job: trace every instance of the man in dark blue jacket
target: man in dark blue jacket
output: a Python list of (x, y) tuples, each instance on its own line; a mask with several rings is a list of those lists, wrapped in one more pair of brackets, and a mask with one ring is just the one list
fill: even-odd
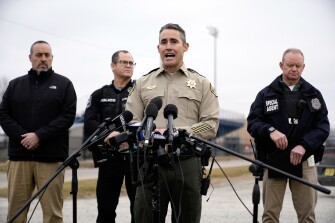
[[(322, 157), (323, 145), (329, 134), (329, 124), (327, 107), (320, 91), (318, 90), (305, 80), (301, 76), (305, 66), (303, 53), (299, 49), (291, 48), (284, 52), (280, 66), (283, 72), (282, 75), (278, 76), (271, 84), (260, 91), (252, 105), (250, 111), (248, 118), (248, 132), (255, 138), (256, 146), (260, 159), (270, 165), (285, 171), (296, 176), (301, 177), (310, 182), (316, 185), (317, 181), (316, 167), (315, 163), (320, 161)], [(310, 187), (293, 180), (288, 180), (284, 176), (272, 171), (265, 170), (264, 174), (263, 193), (263, 200), (264, 210), (262, 218), (264, 222), (279, 222), (279, 218), (283, 202), (287, 182), (288, 182), (292, 193), (292, 198), (299, 222), (315, 222), (315, 214), (314, 210), (317, 202), (317, 194), (315, 190)]]
[[(98, 209), (97, 223), (110, 223), (115, 222), (116, 214), (116, 210), (119, 200), (122, 185), (125, 179), (125, 184), (130, 203), (131, 223), (135, 222), (133, 214), (135, 194), (135, 187), (132, 183), (130, 164), (129, 154), (123, 154), (116, 152), (112, 152), (112, 149), (104, 148), (100, 150), (98, 146), (91, 147), (95, 167), (99, 167), (99, 171), (96, 190)], [(106, 118), (114, 118), (124, 112), (129, 93), (133, 86), (132, 76), (134, 68), (136, 64), (133, 59), (132, 55), (127, 50), (119, 50), (112, 55), (111, 68), (113, 73), (114, 79), (110, 85), (106, 85), (101, 88), (94, 91), (91, 95), (85, 111), (84, 120), (84, 126), (85, 136), (91, 135)], [(110, 147), (109, 141), (105, 139), (105, 146)], [(114, 130), (110, 135), (117, 134)], [(116, 131), (122, 132), (121, 128)], [(121, 148), (125, 143), (120, 145)]]
[[(76, 111), (76, 94), (72, 82), (67, 78), (56, 73), (52, 69), (52, 65), (53, 57), (50, 45), (44, 41), (38, 41), (32, 44), (29, 57), (32, 67), (28, 74), (14, 79), (9, 84), (3, 96), (3, 99), (0, 105), (0, 123), (3, 129), (9, 138), (9, 143), (8, 154), (9, 158), (8, 167), (8, 210), (7, 219), (11, 218), (31, 196), (35, 187), (39, 188), (44, 185), (68, 156), (69, 148), (69, 134), (68, 130), (74, 122)], [(56, 177), (47, 188), (40, 200), (43, 212), (43, 222), (62, 223), (63, 219), (62, 215), (63, 195), (64, 171)], [(27, 208), (15, 219), (15, 222), (27, 222)]]

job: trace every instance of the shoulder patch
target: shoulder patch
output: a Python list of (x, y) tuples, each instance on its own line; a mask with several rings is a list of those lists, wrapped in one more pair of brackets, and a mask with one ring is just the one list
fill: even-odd
[(90, 95), (90, 96), (87, 103), (86, 108), (86, 109), (90, 107), (91, 107), (92, 103), (92, 95)]
[(148, 74), (142, 75), (145, 76), (149, 74), (158, 70), (159, 68), (160, 67), (156, 68), (147, 73)]
[(210, 85), (210, 91), (216, 96), (214, 97), (218, 97), (216, 92), (215, 89), (211, 83)]
[(320, 98), (317, 96), (313, 96), (315, 97), (309, 98), (307, 99), (307, 103), (309, 108), (311, 112), (315, 112), (320, 110), (322, 106)]

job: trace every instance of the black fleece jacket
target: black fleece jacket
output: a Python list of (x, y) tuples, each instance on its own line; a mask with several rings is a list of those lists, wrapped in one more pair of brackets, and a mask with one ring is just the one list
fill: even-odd
[[(56, 73), (51, 69), (38, 75), (35, 70), (31, 69), (28, 74), (14, 79), (10, 82), (3, 96), (3, 99), (0, 105), (0, 123), (4, 131), (9, 137), (9, 145), (8, 152), (9, 160), (28, 161), (55, 162), (63, 161), (68, 157), (69, 145), (69, 129), (74, 121), (76, 113), (76, 105), (77, 99), (75, 90), (71, 81), (67, 78)], [(29, 132), (36, 133), (40, 141), (39, 147), (34, 150), (26, 150), (20, 143), (22, 139), (22, 135)]]

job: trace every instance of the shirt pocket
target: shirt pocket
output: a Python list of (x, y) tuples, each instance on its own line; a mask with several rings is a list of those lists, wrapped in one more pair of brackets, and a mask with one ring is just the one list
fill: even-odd
[(146, 107), (151, 100), (156, 97), (161, 97), (163, 100), (164, 94), (164, 90), (161, 90), (155, 89), (153, 90), (147, 90), (142, 93), (143, 103), (145, 106)]
[(200, 105), (202, 100), (202, 95), (200, 91), (196, 91), (194, 90), (192, 91), (179, 91), (178, 94), (178, 113), (179, 113), (181, 117), (187, 117), (188, 119), (192, 119), (198, 122)]

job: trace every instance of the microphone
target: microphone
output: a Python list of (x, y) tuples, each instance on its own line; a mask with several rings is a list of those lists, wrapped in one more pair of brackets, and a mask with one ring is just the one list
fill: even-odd
[(152, 99), (149, 103), (146, 108), (144, 117), (140, 124), (140, 126), (143, 126), (147, 118), (147, 114), (146, 116), (147, 112), (146, 111), (150, 105), (151, 106), (156, 105), (157, 109), (158, 112), (162, 106), (162, 99), (160, 97), (156, 97)]
[(153, 129), (154, 124), (153, 122), (156, 118), (158, 113), (158, 109), (155, 103), (149, 103), (146, 109), (146, 115), (145, 113), (146, 119), (146, 123), (144, 135), (144, 144), (146, 147), (149, 143), (149, 139), (150, 140)]
[(133, 114), (129, 111), (127, 110), (122, 113), (114, 118), (115, 119), (110, 120), (110, 118), (107, 118), (103, 121), (108, 123), (105, 125), (108, 125), (109, 131), (112, 131), (121, 127), (123, 128), (123, 131), (126, 131), (126, 124), (130, 122), (133, 118)]
[(167, 119), (168, 119), (168, 142), (171, 143), (172, 143), (173, 139), (173, 119), (176, 119), (178, 116), (178, 111), (177, 107), (173, 104), (168, 104), (164, 109), (164, 118)]
[(161, 109), (163, 101), (162, 100), (160, 97), (156, 97), (154, 98), (149, 102), (156, 105), (159, 112), (160, 108)]
[(105, 119), (104, 120), (100, 125), (99, 128), (105, 128), (100, 134), (92, 138), (91, 143), (96, 142), (105, 137), (107, 133), (111, 132), (122, 127), (125, 132), (126, 130), (126, 124), (132, 120), (133, 119), (133, 115), (130, 111), (126, 110), (124, 112), (112, 119), (110, 117)]
[(109, 143), (113, 146), (120, 146), (120, 144), (127, 141), (128, 140), (131, 133), (125, 132), (123, 132), (115, 136), (110, 138), (109, 141)]

